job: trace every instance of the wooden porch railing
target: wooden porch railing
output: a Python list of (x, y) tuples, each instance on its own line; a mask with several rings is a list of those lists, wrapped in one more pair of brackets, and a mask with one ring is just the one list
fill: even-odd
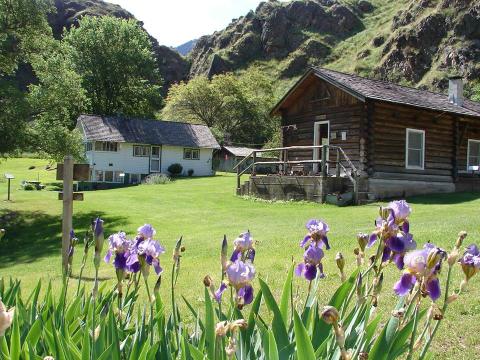
[[(287, 169), (287, 165), (314, 164), (320, 164), (320, 173), (322, 177), (327, 177), (327, 164), (335, 164), (335, 177), (341, 177), (341, 169), (353, 184), (355, 200), (356, 202), (358, 195), (358, 186), (357, 177), (360, 175), (357, 169), (341, 147), (337, 146), (323, 145), (318, 146), (297, 146), (273, 148), (269, 149), (254, 150), (247, 156), (238, 163), (233, 168), (237, 173), (237, 191), (240, 190), (241, 176), (251, 169), (252, 175), (256, 175), (256, 167), (259, 165), (279, 165), (284, 173)], [(288, 152), (293, 150), (313, 150), (313, 154), (317, 150), (321, 151), (320, 159), (304, 160), (289, 160), (288, 156)], [(280, 156), (278, 161), (257, 161), (257, 153), (264, 153), (267, 152), (280, 152)], [(329, 151), (336, 151), (336, 156), (335, 160), (327, 160), (327, 155)], [(242, 170), (242, 164), (246, 165)], [(249, 163), (250, 158), (252, 161)]]

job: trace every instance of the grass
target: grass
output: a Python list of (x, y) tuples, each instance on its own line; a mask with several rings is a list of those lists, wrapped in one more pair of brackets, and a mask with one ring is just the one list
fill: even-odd
[[(331, 226), (330, 239), (332, 247), (325, 259), (326, 279), (322, 281), (321, 296), (326, 301), (340, 282), (334, 259), (336, 251), (343, 252), (347, 262), (347, 274), (355, 268), (352, 250), (356, 246), (355, 233), (371, 231), (379, 204), (342, 208), (305, 202), (297, 203), (291, 202), (273, 203), (241, 198), (234, 195), (235, 177), (227, 173), (215, 177), (180, 179), (165, 185), (140, 186), (111, 190), (85, 192), (85, 201), (74, 203), (74, 227), (80, 236), (87, 228), (91, 218), (100, 215), (105, 221), (106, 235), (121, 230), (133, 235), (140, 224), (152, 223), (157, 230), (157, 237), (168, 250), (161, 260), (165, 271), (165, 283), (161, 290), (164, 298), (168, 298), (168, 280), (172, 263), (171, 252), (178, 237), (183, 235), (185, 248), (177, 292), (197, 306), (203, 300), (202, 278), (209, 273), (218, 284), (220, 245), (224, 233), (231, 241), (241, 232), (249, 228), (258, 244), (256, 261), (257, 276), (267, 280), (278, 297), (290, 260), (301, 261), (302, 252), (297, 243), (305, 234), (304, 223), (310, 218), (323, 218)], [(0, 161), (0, 175), (8, 171), (16, 177), (13, 183), (12, 202), (6, 202), (6, 182), (0, 182), (0, 227), (7, 228), (7, 234), (0, 244), (0, 277), (17, 277), (22, 280), (22, 287), (28, 292), (39, 280), (52, 281), (55, 289), (60, 287), (61, 278), (60, 257), (61, 201), (57, 201), (57, 194), (47, 189), (56, 188), (55, 171), (45, 171), (45, 160), (20, 158)], [(411, 219), (411, 230), (419, 244), (430, 241), (450, 250), (459, 230), (468, 230), (467, 242), (479, 242), (480, 228), (478, 213), (480, 194), (463, 193), (409, 198), (414, 210)], [(470, 359), (480, 357), (480, 347), (476, 335), (480, 330), (480, 276), (476, 276), (461, 299), (451, 306), (433, 347), (435, 359)], [(379, 303), (379, 311), (386, 315), (394, 305), (395, 297), (390, 289), (400, 274), (390, 266), (387, 272), (383, 291)], [(21, 180), (33, 180), (38, 178), (49, 186), (45, 191), (22, 191), (19, 186)], [(109, 284), (113, 285), (115, 276), (112, 266), (103, 264), (99, 275)], [(306, 291), (306, 283), (296, 278), (295, 285), (296, 300), (301, 301)], [(80, 245), (75, 252), (74, 268), (78, 270), (82, 250)], [(85, 273), (86, 278), (94, 276), (91, 255)], [(457, 269), (453, 284), (457, 287), (461, 279), (461, 272)], [(73, 280), (72, 292), (77, 285)]]

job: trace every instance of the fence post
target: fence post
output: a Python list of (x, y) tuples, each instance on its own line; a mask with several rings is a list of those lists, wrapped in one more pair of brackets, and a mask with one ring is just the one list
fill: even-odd
[(72, 230), (73, 202), (73, 171), (74, 161), (72, 156), (68, 155), (64, 157), (63, 172), (63, 204), (62, 227), (62, 265), (64, 273), (67, 274), (68, 268), (68, 256), (70, 244), (70, 233)]
[(339, 178), (340, 176), (340, 151), (337, 147), (336, 154), (337, 152), (336, 169), (336, 177)]
[(253, 151), (253, 160), (252, 171), (252, 175), (255, 175), (256, 173), (256, 151)]
[(327, 175), (327, 169), (326, 165), (327, 157), (328, 145), (323, 145), (321, 149), (322, 149), (321, 160), (321, 171), (322, 177), (326, 177)]
[(237, 195), (240, 195), (240, 168), (241, 167), (237, 166)]

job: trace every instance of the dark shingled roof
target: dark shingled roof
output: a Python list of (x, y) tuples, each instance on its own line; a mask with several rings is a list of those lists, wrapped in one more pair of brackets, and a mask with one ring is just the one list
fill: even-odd
[(460, 106), (450, 103), (447, 95), (394, 84), (390, 82), (365, 78), (356, 75), (344, 73), (323, 68), (311, 68), (299, 81), (272, 110), (272, 113), (278, 111), (284, 101), (298, 85), (308, 76), (313, 74), (363, 101), (366, 99), (371, 99), (406, 105), (443, 112), (468, 116), (480, 117), (480, 103), (465, 99), (463, 106)]
[(106, 141), (132, 143), (158, 145), (167, 145), (188, 147), (209, 148), (221, 148), (210, 130), (208, 126), (169, 121), (151, 120), (116, 117), (104, 117), (93, 115), (81, 115), (77, 121), (77, 126), (83, 130), (86, 140), (93, 141)]

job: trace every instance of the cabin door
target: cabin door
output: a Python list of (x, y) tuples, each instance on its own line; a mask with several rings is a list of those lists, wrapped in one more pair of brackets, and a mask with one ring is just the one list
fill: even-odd
[(160, 172), (161, 170), (161, 147), (159, 146), (153, 146), (151, 147), (150, 166), (150, 172)]
[[(314, 122), (314, 145), (317, 146), (325, 145), (329, 145), (330, 141), (330, 126), (329, 121)], [(321, 160), (321, 152), (322, 152), (320, 148), (315, 148), (313, 152), (313, 160)], [(313, 163), (313, 172), (318, 173), (320, 168), (318, 163)], [(327, 162), (329, 159), (329, 153), (327, 149)]]

